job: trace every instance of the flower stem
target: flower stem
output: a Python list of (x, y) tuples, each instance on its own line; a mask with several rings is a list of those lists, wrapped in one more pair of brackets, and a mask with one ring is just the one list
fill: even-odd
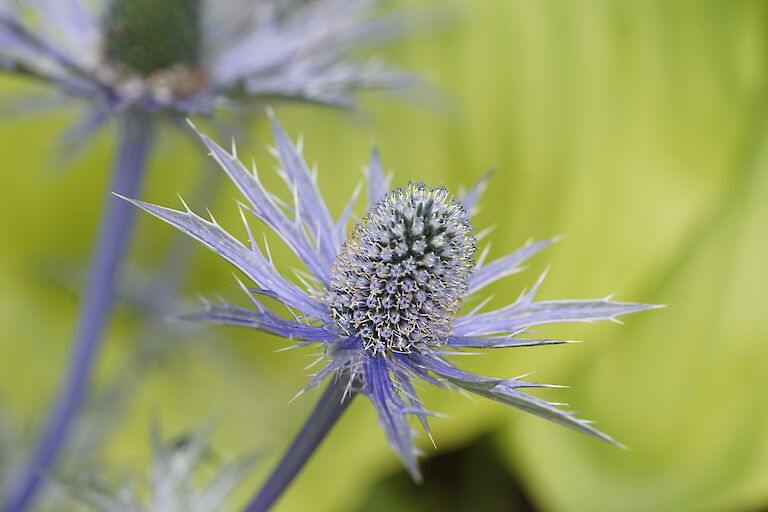
[(351, 402), (356, 393), (345, 394), (349, 378), (335, 378), (329, 384), (302, 428), (266, 482), (243, 512), (262, 512), (268, 510), (277, 500), (303, 467)]
[(97, 241), (92, 256), (69, 358), (68, 367), (35, 449), (21, 475), (13, 482), (2, 510), (6, 512), (21, 512), (29, 507), (46, 474), (53, 466), (68, 437), (70, 429), (89, 386), (92, 368), (112, 305), (118, 276), (118, 268), (127, 247), (133, 228), (135, 208), (124, 200), (114, 196), (112, 191), (128, 197), (136, 197), (140, 188), (153, 138), (152, 122), (142, 113), (129, 111), (119, 116), (118, 145), (114, 159), (112, 180), (106, 198)]

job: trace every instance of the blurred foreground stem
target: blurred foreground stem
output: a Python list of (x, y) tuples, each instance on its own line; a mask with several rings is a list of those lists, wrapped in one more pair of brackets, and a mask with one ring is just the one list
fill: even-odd
[(112, 180), (108, 188), (96, 246), (92, 255), (85, 289), (82, 295), (76, 333), (72, 342), (67, 370), (58, 389), (58, 393), (33, 453), (21, 475), (11, 483), (2, 511), (7, 512), (21, 512), (29, 507), (45, 476), (52, 468), (68, 437), (70, 428), (79, 410), (89, 386), (93, 365), (111, 308), (115, 293), (119, 266), (131, 237), (136, 209), (129, 203), (113, 195), (113, 192), (129, 197), (137, 197), (140, 188), (153, 135), (153, 123), (142, 113), (128, 111), (119, 117), (118, 146), (114, 159)]
[(348, 378), (338, 378), (332, 379), (302, 428), (265, 483), (243, 512), (262, 512), (268, 510), (277, 500), (294, 479), (351, 402), (356, 393), (347, 393)]

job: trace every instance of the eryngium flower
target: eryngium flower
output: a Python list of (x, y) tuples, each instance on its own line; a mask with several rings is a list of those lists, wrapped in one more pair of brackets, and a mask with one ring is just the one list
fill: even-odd
[(380, 0), (317, 0), (310, 2), (287, 0), (95, 0), (36, 0), (32, 1), (0, 0), (0, 69), (37, 78), (53, 86), (61, 96), (86, 98), (90, 106), (79, 131), (93, 130), (114, 113), (130, 107), (184, 117), (191, 114), (208, 114), (218, 107), (241, 108), (255, 100), (293, 99), (347, 107), (354, 105), (354, 94), (362, 89), (399, 87), (412, 82), (412, 77), (389, 70), (378, 61), (360, 62), (349, 54), (392, 35), (397, 24), (394, 19), (375, 16)]
[[(356, 193), (337, 220), (332, 217), (302, 156), (276, 121), (272, 122), (281, 175), (294, 196), (290, 205), (265, 189), (254, 168), (251, 172), (237, 159), (234, 149), (231, 154), (204, 135), (200, 136), (216, 160), (249, 201), (240, 210), (248, 235), (247, 244), (237, 240), (213, 220), (206, 220), (188, 209), (174, 210), (134, 200), (135, 204), (188, 234), (231, 263), (257, 285), (253, 289), (240, 284), (250, 298), (253, 310), (225, 303), (210, 304), (186, 318), (252, 328), (322, 348), (324, 366), (311, 377), (303, 392), (328, 379), (344, 379), (348, 393), (362, 393), (369, 398), (390, 441), (414, 479), (420, 477), (408, 415), (416, 416), (428, 433), (427, 417), (431, 413), (422, 406), (415, 390), (414, 381), (463, 390), (507, 404), (612, 443), (611, 438), (554, 404), (528, 394), (523, 389), (547, 386), (516, 378), (485, 377), (461, 370), (448, 359), (451, 353), (467, 348), (478, 349), (565, 343), (561, 340), (519, 337), (531, 326), (553, 323), (607, 320), (653, 307), (645, 304), (618, 302), (609, 299), (536, 301), (540, 280), (513, 303), (500, 309), (479, 312), (483, 305), (461, 315), (461, 303), (491, 283), (518, 270), (521, 264), (554, 240), (529, 243), (513, 253), (484, 264), (472, 262), (476, 248), (469, 217), (486, 182), (482, 180), (460, 199), (453, 199), (446, 190), (413, 183), (390, 192), (375, 150), (367, 173), (369, 210), (348, 238), (345, 231), (356, 197)], [(253, 215), (275, 231), (312, 273), (302, 280), (304, 289), (279, 273), (267, 249), (252, 236), (247, 218)], [(257, 296), (266, 296), (285, 305), (294, 317), (286, 319), (267, 307)]]

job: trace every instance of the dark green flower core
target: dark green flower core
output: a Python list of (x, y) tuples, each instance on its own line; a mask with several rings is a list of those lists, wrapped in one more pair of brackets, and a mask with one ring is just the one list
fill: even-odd
[(200, 22), (201, 0), (111, 0), (104, 21), (104, 57), (111, 63), (116, 66), (146, 77), (157, 72), (181, 66), (196, 67), (200, 56), (201, 37)]

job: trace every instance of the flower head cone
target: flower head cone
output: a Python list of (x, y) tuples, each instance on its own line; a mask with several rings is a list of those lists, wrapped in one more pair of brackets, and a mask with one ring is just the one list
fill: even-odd
[(361, 62), (350, 55), (354, 50), (374, 45), (397, 31), (395, 19), (376, 16), (379, 1), (320, 0), (311, 2), (278, 0), (251, 1), (241, 0), (30, 0), (0, 0), (0, 70), (32, 77), (53, 87), (54, 94), (61, 98), (85, 98), (88, 110), (72, 136), (79, 138), (97, 128), (114, 113), (130, 108), (169, 115), (172, 120), (195, 114), (210, 114), (218, 109), (242, 109), (255, 102), (287, 99), (347, 107), (355, 106), (357, 92), (367, 89), (398, 88), (413, 82), (413, 77), (389, 69), (378, 61)]
[[(472, 350), (564, 343), (560, 340), (520, 337), (530, 327), (550, 323), (607, 320), (654, 306), (603, 299), (539, 301), (535, 299), (541, 280), (509, 306), (494, 310), (462, 313), (462, 303), (491, 283), (517, 271), (522, 263), (554, 240), (529, 243), (513, 253), (486, 263), (475, 262), (475, 245), (470, 216), (485, 185), (484, 179), (458, 200), (445, 189), (414, 183), (389, 191), (377, 153), (373, 153), (367, 175), (369, 209), (364, 218), (346, 235), (356, 193), (337, 219), (332, 216), (304, 159), (276, 121), (272, 121), (280, 173), (294, 197), (287, 203), (265, 189), (256, 172), (245, 167), (236, 157), (202, 134), (204, 144), (248, 201), (240, 207), (249, 240), (241, 242), (212, 220), (206, 220), (188, 209), (174, 210), (138, 201), (132, 202), (201, 242), (240, 270), (256, 287), (241, 285), (253, 307), (244, 308), (225, 303), (209, 304), (186, 318), (257, 329), (298, 342), (298, 346), (316, 344), (323, 348), (322, 366), (303, 388), (307, 390), (328, 379), (344, 379), (349, 393), (362, 393), (371, 401), (390, 442), (413, 477), (420, 478), (409, 415), (416, 417), (428, 433), (427, 411), (416, 393), (417, 383), (459, 389), (509, 405), (609, 442), (615, 441), (571, 413), (526, 392), (527, 388), (546, 387), (520, 378), (488, 377), (465, 372), (450, 361), (450, 353), (468, 348)], [(253, 237), (248, 220), (253, 217), (268, 225), (287, 245), (310, 271), (300, 285), (282, 275), (270, 255), (268, 248)], [(282, 303), (291, 314), (288, 319), (264, 305), (261, 295)]]

